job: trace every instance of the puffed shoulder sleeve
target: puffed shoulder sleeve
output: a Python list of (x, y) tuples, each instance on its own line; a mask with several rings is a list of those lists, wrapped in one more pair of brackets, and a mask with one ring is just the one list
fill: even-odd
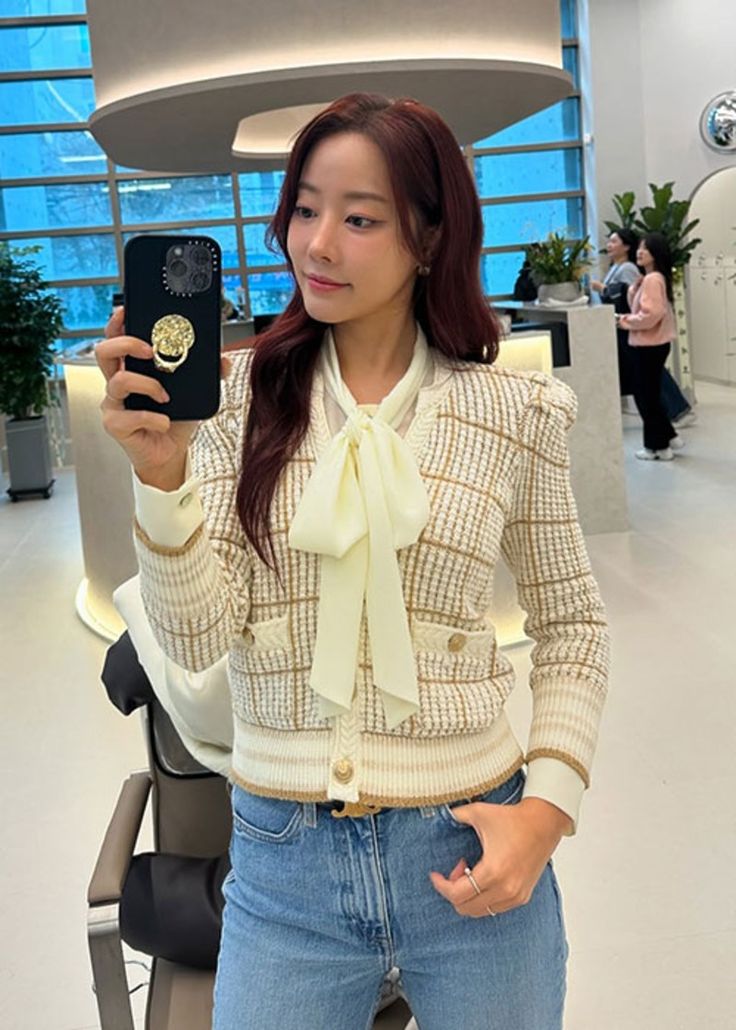
[[(567, 434), (575, 420), (577, 405), (574, 393), (558, 379), (535, 374), (518, 426), (518, 469), (513, 502), (506, 521), (502, 541), (503, 554), (516, 579), (519, 601), (526, 614), (525, 631), (534, 642), (530, 683), (533, 694), (532, 722), (527, 757), (530, 767), (537, 758), (564, 763), (588, 787), (602, 708), (607, 690), (609, 667), (609, 641), (605, 612), (587, 554), (570, 485)], [(576, 821), (577, 813), (560, 804)], [(544, 778), (535, 774), (534, 780), (540, 784)], [(554, 769), (548, 762), (538, 768)]]
[(184, 668), (196, 672), (209, 668), (228, 651), (234, 638), (242, 632), (250, 607), (250, 584), (252, 576), (252, 553), (248, 549), (238, 514), (236, 499), (241, 463), (242, 436), (248, 405), (250, 354), (236, 355), (231, 374), (223, 385), (222, 403), (216, 417), (202, 423), (192, 441), (190, 456), (193, 477), (184, 486), (178, 503), (203, 513), (190, 536), (177, 546), (164, 545), (152, 539), (138, 520), (134, 536), (138, 558), (142, 599), (154, 636), (168, 657)]

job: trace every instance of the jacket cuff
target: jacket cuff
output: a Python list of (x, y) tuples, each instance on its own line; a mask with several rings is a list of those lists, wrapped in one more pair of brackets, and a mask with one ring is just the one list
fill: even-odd
[(527, 775), (522, 797), (535, 797), (550, 802), (569, 816), (573, 824), (572, 829), (565, 834), (572, 837), (577, 831), (581, 801), (585, 788), (585, 783), (579, 774), (569, 765), (559, 759), (547, 757), (538, 757), (528, 762)]
[(173, 491), (165, 491), (142, 483), (133, 471), (133, 488), (136, 517), (139, 525), (151, 542), (162, 547), (179, 548), (186, 542), (204, 521), (204, 513), (198, 491), (200, 483), (198, 477), (192, 476), (188, 459), (187, 464), (187, 479), (181, 487)]

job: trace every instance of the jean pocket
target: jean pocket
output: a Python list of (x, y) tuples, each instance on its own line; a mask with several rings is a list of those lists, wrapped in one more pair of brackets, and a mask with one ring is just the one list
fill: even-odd
[[(525, 782), (525, 774), (520, 769), (502, 784), (494, 787), (480, 795), (474, 796), (469, 800), (474, 803), (478, 802), (501, 805), (515, 804), (520, 800)], [(440, 814), (456, 828), (473, 829), (467, 824), (459, 822), (453, 815), (453, 808), (469, 803), (466, 799), (463, 799), (440, 806)]]
[(266, 843), (284, 844), (295, 841), (300, 834), (304, 822), (303, 807), (300, 802), (254, 795), (235, 785), (232, 793), (233, 831), (235, 835)]

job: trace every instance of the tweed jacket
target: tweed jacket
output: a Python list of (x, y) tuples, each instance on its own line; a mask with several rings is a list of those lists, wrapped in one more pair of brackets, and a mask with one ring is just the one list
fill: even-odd
[[(322, 720), (308, 682), (316, 630), (320, 575), (319, 556), (290, 549), (286, 538), (300, 495), (331, 435), (325, 413), (322, 375), (315, 372), (308, 433), (280, 477), (270, 516), (277, 571), (262, 563), (242, 532), (235, 501), (250, 390), (250, 351), (236, 355), (218, 416), (200, 426), (192, 446), (193, 487), (184, 493), (181, 505), (197, 492), (205, 518), (180, 547), (161, 546), (135, 525), (144, 606), (157, 641), (174, 662), (193, 671), (205, 670), (228, 653), (234, 724), (233, 779), (254, 793), (306, 801), (335, 799), (401, 806), (439, 803), (479, 794), (502, 782), (524, 763), (543, 756), (566, 763), (587, 785), (608, 678), (608, 637), (604, 610), (588, 560), (570, 488), (566, 434), (575, 417), (575, 397), (565, 385), (548, 376), (450, 360), (435, 352), (435, 381), (419, 391), (415, 415), (405, 435), (429, 493), (430, 518), (416, 543), (397, 554), (417, 667), (421, 710), (392, 729), (387, 728), (379, 695), (372, 682), (370, 645), (364, 614), (351, 712)], [(503, 706), (514, 685), (514, 668), (497, 642), (492, 620), (494, 572), (502, 555), (516, 578), (520, 603), (528, 614), (525, 630), (535, 643), (532, 653), (533, 716), (528, 746), (522, 750), (512, 731)]]

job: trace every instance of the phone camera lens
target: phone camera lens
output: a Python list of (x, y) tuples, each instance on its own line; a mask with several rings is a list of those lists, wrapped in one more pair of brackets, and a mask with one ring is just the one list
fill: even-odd
[(208, 284), (208, 278), (206, 274), (202, 272), (195, 272), (192, 277), (192, 283), (195, 289), (200, 290), (206, 288)]
[(193, 249), (192, 256), (195, 264), (202, 266), (209, 264), (210, 256), (209, 251), (204, 247), (199, 246)]
[(172, 262), (169, 267), (170, 273), (176, 277), (181, 277), (185, 275), (187, 271), (187, 266), (185, 262), (177, 259)]

